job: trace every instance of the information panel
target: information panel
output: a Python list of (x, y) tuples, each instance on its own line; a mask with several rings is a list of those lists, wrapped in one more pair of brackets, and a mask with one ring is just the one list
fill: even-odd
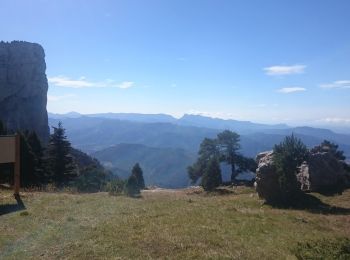
[(14, 136), (0, 136), (0, 163), (12, 163), (16, 161), (16, 137)]

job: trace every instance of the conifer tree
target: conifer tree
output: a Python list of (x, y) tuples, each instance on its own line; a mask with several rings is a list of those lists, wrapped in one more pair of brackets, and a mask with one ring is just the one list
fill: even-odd
[(30, 132), (26, 138), (29, 146), (30, 146), (32, 152), (35, 157), (35, 174), (37, 179), (37, 183), (40, 184), (45, 183), (48, 181), (47, 180), (44, 167), (44, 148), (43, 148), (40, 140), (35, 132), (33, 131), (34, 132)]
[(202, 180), (201, 185), (205, 191), (212, 191), (222, 183), (222, 179), (220, 166), (219, 162), (217, 158), (211, 158), (209, 161), (207, 166), (202, 177)]
[(278, 199), (277, 203), (281, 203), (286, 205), (294, 203), (297, 199), (297, 197), (300, 193), (300, 188), (296, 176), (297, 172), (297, 168), (303, 161), (307, 160), (308, 155), (308, 151), (306, 147), (301, 140), (297, 138), (293, 135), (285, 137), (285, 138), (282, 142), (274, 147), (274, 164), (276, 168), (277, 172), (279, 176), (279, 189), (280, 195)]
[(128, 179), (125, 185), (125, 192), (127, 195), (132, 197), (140, 194), (140, 190), (137, 179), (136, 179), (135, 175), (131, 175)]
[(187, 167), (188, 174), (193, 184), (201, 177), (202, 177), (204, 171), (207, 166), (207, 165), (211, 158), (215, 157), (219, 157), (219, 151), (217, 145), (217, 140), (215, 139), (205, 138), (200, 145), (200, 148), (198, 152), (198, 158), (196, 162), (191, 166)]
[(50, 136), (48, 147), (48, 166), (52, 180), (56, 185), (61, 186), (71, 181), (76, 175), (75, 168), (72, 157), (70, 154), (71, 149), (71, 145), (67, 138), (65, 134), (65, 130), (62, 126), (62, 122), (58, 122), (58, 127), (53, 127), (54, 132)]
[(44, 150), (42, 146), (41, 142), (36, 133), (34, 131), (29, 133), (28, 132), (27, 139), (28, 143), (30, 146), (34, 154), (38, 157), (43, 157), (43, 154)]
[(238, 174), (245, 171), (251, 171), (255, 172), (257, 166), (254, 159), (249, 158), (245, 157), (238, 152), (240, 148), (240, 136), (236, 133), (229, 130), (225, 130), (217, 135), (217, 138), (213, 139), (205, 138), (202, 142), (198, 154), (198, 158), (196, 162), (191, 166), (187, 168), (189, 178), (191, 179), (192, 183), (196, 183), (199, 178), (203, 176), (204, 172), (207, 167), (208, 163), (212, 158), (216, 158), (220, 162), (224, 162), (231, 166), (231, 182), (235, 181)]
[(137, 183), (140, 190), (145, 189), (145, 184), (143, 176), (143, 172), (139, 164), (140, 163), (136, 163), (133, 168), (132, 171), (132, 175), (134, 175), (137, 181)]
[(29, 186), (38, 184), (39, 180), (39, 176), (37, 176), (36, 172), (38, 161), (38, 159), (32, 149), (28, 141), (29, 132), (25, 131), (24, 133), (20, 133), (20, 160), (21, 168), (20, 166), (21, 172), (21, 185), (24, 186)]
[(225, 161), (227, 164), (231, 165), (231, 179), (233, 182), (238, 174), (235, 165), (240, 161), (238, 151), (240, 148), (240, 137), (237, 133), (227, 130), (225, 130), (217, 135), (217, 140), (221, 157), (221, 161)]
[(346, 159), (345, 155), (344, 157), (344, 152), (338, 149), (339, 147), (338, 145), (327, 140), (324, 140), (320, 145), (315, 147), (312, 150), (311, 148), (311, 152), (315, 153), (318, 152), (328, 152), (332, 154), (337, 159), (342, 161)]

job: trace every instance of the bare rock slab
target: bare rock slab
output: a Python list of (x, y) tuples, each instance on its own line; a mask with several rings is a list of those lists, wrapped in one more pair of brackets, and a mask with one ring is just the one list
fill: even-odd
[(10, 43), (4, 42), (0, 42), (0, 118), (11, 131), (24, 130), (35, 131), (41, 140), (46, 143), (49, 137), (48, 118), (46, 107), (47, 101), (48, 81), (45, 73), (46, 69), (45, 56), (44, 50), (39, 44), (19, 41), (15, 41)]

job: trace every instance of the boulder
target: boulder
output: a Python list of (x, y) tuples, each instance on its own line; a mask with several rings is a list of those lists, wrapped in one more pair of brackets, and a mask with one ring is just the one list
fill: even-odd
[(313, 153), (311, 152), (309, 156), (308, 162), (304, 162), (299, 168), (297, 178), (301, 185), (301, 189), (304, 191), (329, 191), (333, 189), (347, 186), (347, 180), (346, 176), (347, 174), (344, 167), (344, 162), (336, 158), (332, 153), (328, 152), (317, 152)]
[[(297, 179), (300, 184), (301, 190), (307, 192), (313, 191), (316, 192), (327, 192), (340, 191), (344, 188), (350, 186), (350, 166), (343, 161), (338, 159), (332, 152), (315, 152), (315, 150), (311, 150), (308, 160), (308, 162), (303, 162), (302, 165), (298, 168)], [(279, 183), (278, 181), (279, 177), (273, 164), (273, 151), (264, 152), (257, 155), (256, 159), (258, 166), (256, 173), (256, 180), (254, 184), (259, 197), (264, 199), (268, 202), (278, 201), (280, 194)]]
[(277, 200), (280, 194), (279, 190), (278, 177), (275, 166), (273, 164), (273, 151), (266, 151), (268, 152), (259, 153), (256, 158), (256, 161), (258, 165), (256, 172), (255, 188), (260, 198), (264, 199), (268, 202)]
[(48, 141), (49, 134), (47, 110), (46, 111), (48, 84), (45, 72), (46, 68), (45, 59), (45, 54), (43, 48), (38, 44), (26, 42), (15, 41), (10, 43), (4, 42), (0, 42), (0, 120), (4, 122), (8, 129), (15, 131), (18, 130), (26, 130), (35, 131), (41, 140), (45, 143)]

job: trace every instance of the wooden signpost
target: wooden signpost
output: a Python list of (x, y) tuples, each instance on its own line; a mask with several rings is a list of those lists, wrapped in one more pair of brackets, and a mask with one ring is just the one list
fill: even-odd
[(0, 136), (0, 164), (5, 163), (14, 163), (14, 195), (17, 196), (19, 195), (20, 183), (20, 135), (16, 134), (18, 135), (12, 135)]

